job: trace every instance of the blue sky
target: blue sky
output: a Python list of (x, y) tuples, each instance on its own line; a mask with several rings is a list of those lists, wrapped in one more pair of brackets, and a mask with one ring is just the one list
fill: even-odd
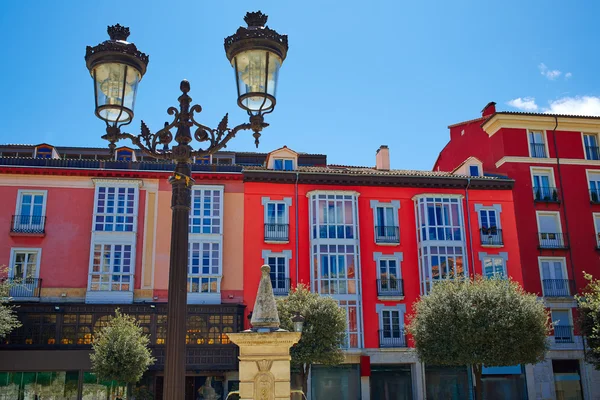
[[(266, 119), (272, 126), (263, 132), (259, 151), (267, 151), (285, 145), (298, 151), (328, 154), (329, 163), (352, 165), (375, 165), (375, 150), (383, 143), (390, 146), (392, 168), (430, 169), (448, 138), (447, 125), (476, 117), (487, 102), (496, 100), (499, 110), (549, 111), (600, 115), (599, 53), (597, 44), (600, 28), (597, 19), (600, 6), (592, 2), (526, 1), (356, 1), (175, 1), (5, 1), (0, 14), (2, 60), (0, 70), (2, 93), (0, 100), (0, 143), (50, 143), (56, 145), (105, 146), (103, 123), (93, 115), (93, 86), (84, 62), (85, 47), (106, 40), (106, 26), (118, 23), (131, 27), (130, 40), (150, 56), (150, 64), (138, 92), (134, 121), (126, 130), (138, 134), (141, 118), (155, 131), (168, 119), (166, 108), (177, 103), (179, 80), (186, 78), (191, 82), (191, 97), (204, 108), (199, 120), (214, 127), (228, 111), (231, 123), (246, 122), (246, 114), (237, 107), (233, 73), (224, 54), (223, 39), (241, 26), (245, 12), (259, 9), (269, 15), (269, 26), (289, 36), (290, 49), (280, 74), (277, 109)], [(227, 149), (242, 151), (254, 151), (252, 134), (239, 134)]]

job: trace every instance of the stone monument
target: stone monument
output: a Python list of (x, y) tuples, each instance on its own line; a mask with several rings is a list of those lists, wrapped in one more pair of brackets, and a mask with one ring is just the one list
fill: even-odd
[(270, 277), (270, 268), (267, 264), (261, 267), (262, 274), (251, 319), (252, 329), (239, 333), (231, 333), (227, 334), (231, 341), (240, 347), (239, 377), (240, 381), (239, 394), (241, 400), (287, 400), (291, 399), (290, 380), (290, 348), (300, 340), (301, 332), (291, 332), (280, 329), (280, 323)]

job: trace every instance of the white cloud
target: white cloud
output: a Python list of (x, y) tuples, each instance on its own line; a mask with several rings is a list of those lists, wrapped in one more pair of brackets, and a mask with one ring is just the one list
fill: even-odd
[(600, 97), (590, 96), (579, 96), (575, 97), (566, 97), (549, 102), (549, 107), (543, 110), (545, 113), (562, 114), (585, 115), (590, 116), (600, 116)]
[(536, 111), (538, 110), (538, 106), (535, 102), (535, 98), (530, 97), (526, 97), (524, 98), (518, 98), (508, 101), (507, 104), (512, 107), (516, 108), (523, 111)]
[(565, 75), (565, 79), (568, 79), (572, 77), (572, 73), (571, 72), (567, 72)]
[(540, 73), (548, 79), (550, 80), (554, 80), (558, 78), (562, 73), (560, 70), (551, 70), (543, 63), (542, 63), (538, 65), (540, 72)]

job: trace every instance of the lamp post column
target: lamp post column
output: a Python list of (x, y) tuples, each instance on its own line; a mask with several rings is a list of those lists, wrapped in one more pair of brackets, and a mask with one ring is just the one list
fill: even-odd
[(181, 85), (182, 95), (179, 99), (180, 105), (180, 117), (175, 138), (178, 145), (173, 148), (173, 156), (177, 163), (173, 176), (168, 180), (172, 187), (172, 224), (168, 296), (166, 349), (164, 391), (163, 400), (183, 400), (185, 396), (185, 381), (186, 363), (185, 359), (186, 343), (187, 299), (187, 286), (189, 231), (189, 215), (191, 204), (191, 188), (194, 182), (191, 178), (191, 148), (189, 144), (192, 139), (190, 133), (191, 121), (189, 115), (189, 106), (191, 99), (187, 94), (189, 90), (189, 83), (183, 81)]

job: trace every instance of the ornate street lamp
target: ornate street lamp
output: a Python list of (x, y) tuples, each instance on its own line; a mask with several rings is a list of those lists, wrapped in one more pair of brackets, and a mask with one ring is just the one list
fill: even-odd
[(291, 319), (293, 323), (295, 332), (300, 332), (300, 334), (303, 330), (303, 326), (305, 319), (300, 313), (299, 311), (296, 311), (294, 316)]
[[(164, 392), (164, 399), (183, 399), (185, 395), (185, 349), (187, 301), (188, 239), (189, 215), (193, 182), (190, 165), (193, 156), (203, 157), (214, 153), (221, 149), (241, 130), (252, 130), (256, 146), (259, 142), (260, 132), (269, 125), (264, 122), (264, 115), (273, 111), (276, 103), (276, 89), (279, 69), (286, 56), (288, 48), (287, 35), (281, 35), (266, 26), (267, 16), (259, 11), (246, 14), (245, 19), (249, 27), (240, 27), (235, 34), (225, 39), (225, 49), (227, 56), (235, 70), (239, 106), (248, 112), (250, 121), (229, 129), (227, 113), (216, 128), (210, 128), (198, 122), (194, 116), (203, 109), (198, 105), (189, 106), (192, 100), (188, 93), (191, 85), (184, 79), (180, 85), (179, 108), (169, 107), (167, 112), (174, 120), (153, 134), (142, 120), (140, 135), (135, 135), (121, 131), (121, 127), (131, 123), (134, 116), (134, 108), (138, 85), (145, 73), (149, 57), (137, 49), (135, 45), (126, 41), (129, 35), (129, 28), (117, 25), (108, 28), (110, 39), (96, 46), (86, 48), (86, 64), (94, 81), (95, 103), (95, 114), (106, 123), (106, 133), (102, 138), (108, 140), (111, 153), (116, 149), (116, 142), (122, 139), (129, 139), (145, 154), (154, 158), (172, 160), (176, 163), (173, 175), (169, 180), (172, 186), (172, 232), (171, 237)], [(195, 139), (203, 146), (195, 151), (190, 144)], [(168, 146), (173, 140), (177, 143), (168, 151)]]

